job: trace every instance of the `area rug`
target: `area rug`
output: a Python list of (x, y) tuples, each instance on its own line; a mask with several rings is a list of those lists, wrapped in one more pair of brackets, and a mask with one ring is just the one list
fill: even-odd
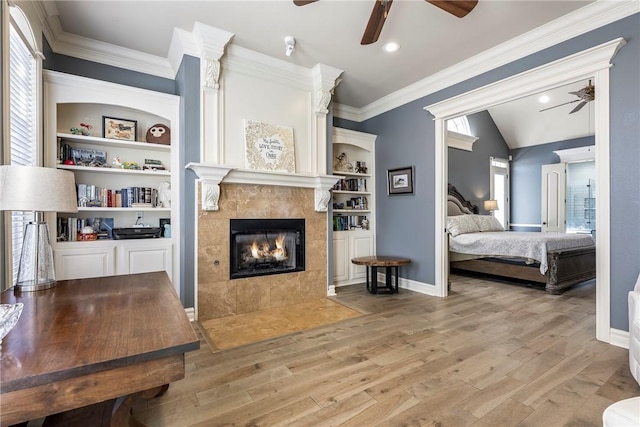
[(302, 303), (255, 312), (220, 318), (208, 320), (200, 323), (201, 328), (207, 337), (210, 345), (216, 349), (223, 350), (280, 336), (308, 329), (333, 323), (342, 320), (361, 316), (362, 313), (330, 300), (324, 298)]

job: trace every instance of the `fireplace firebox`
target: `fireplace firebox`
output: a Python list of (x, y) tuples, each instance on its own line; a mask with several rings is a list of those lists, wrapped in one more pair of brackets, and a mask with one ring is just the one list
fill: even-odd
[(305, 219), (230, 219), (230, 278), (233, 279), (292, 272), (305, 270)]

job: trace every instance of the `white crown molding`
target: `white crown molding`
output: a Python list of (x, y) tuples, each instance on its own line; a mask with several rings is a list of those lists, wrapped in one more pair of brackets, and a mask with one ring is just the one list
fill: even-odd
[[(343, 105), (334, 104), (334, 116), (355, 121), (363, 121), (410, 102), (536, 52), (631, 15), (640, 12), (640, 2), (634, 0), (622, 1), (598, 0), (578, 10), (495, 47), (375, 101), (361, 108), (355, 108)], [(187, 40), (182, 32), (174, 30), (174, 38), (167, 58), (156, 56), (64, 32), (59, 21), (57, 8), (53, 2), (39, 0), (34, 3), (41, 22), (44, 34), (52, 49), (56, 53), (166, 78), (174, 79), (183, 54), (193, 54), (198, 51), (190, 44), (196, 42)], [(293, 67), (297, 66), (276, 58), (266, 57)], [(247, 55), (239, 55), (243, 59), (248, 60)], [(238, 46), (231, 46), (229, 50), (235, 50)], [(293, 75), (300, 73), (290, 70)]]
[(618, 1), (598, 0), (582, 8), (508, 41), (435, 74), (381, 98), (359, 109), (345, 106), (334, 107), (334, 116), (356, 121), (363, 121), (413, 101), (529, 55), (626, 17), (640, 12), (640, 1)]
[(463, 134), (453, 131), (449, 130), (447, 136), (447, 144), (449, 148), (453, 148), (462, 150), (467, 151), (472, 151), (474, 142), (478, 140), (478, 137)]
[(470, 114), (500, 103), (504, 97), (503, 93), (506, 91), (510, 94), (512, 99), (523, 97), (561, 85), (592, 77), (595, 72), (599, 70), (609, 68), (611, 60), (627, 42), (622, 38), (618, 38), (605, 43), (532, 69), (499, 81), (437, 103), (424, 107), (428, 111), (436, 118), (448, 119), (463, 114)]
[(334, 117), (337, 117), (357, 122), (363, 121), (362, 115), (361, 113), (361, 109), (354, 107), (349, 106), (344, 104), (334, 103), (333, 106), (333, 113)]
[(172, 68), (175, 76), (176, 75), (182, 62), (184, 56), (188, 55), (196, 57), (200, 57), (200, 52), (196, 41), (191, 32), (177, 28), (174, 29), (168, 53), (168, 60)]
[(565, 163), (578, 162), (584, 161), (595, 160), (595, 145), (590, 145), (592, 146), (579, 147), (568, 149), (558, 150), (552, 151), (560, 157), (561, 163)]

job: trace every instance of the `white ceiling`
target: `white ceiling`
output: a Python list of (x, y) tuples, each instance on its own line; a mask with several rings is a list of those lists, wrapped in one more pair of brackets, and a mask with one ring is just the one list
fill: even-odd
[[(234, 33), (234, 44), (307, 67), (322, 63), (344, 70), (342, 81), (337, 88), (334, 100), (340, 104), (359, 108), (464, 60), (589, 4), (591, 0), (550, 1), (546, 0), (480, 0), (475, 9), (464, 18), (459, 19), (422, 0), (395, 0), (378, 42), (367, 47), (359, 44), (375, 0), (323, 0), (301, 7), (295, 6), (291, 0), (233, 1), (54, 1), (55, 8), (48, 7), (50, 15), (57, 12), (63, 31), (69, 33), (166, 58), (175, 27), (191, 32), (195, 21)], [(284, 36), (293, 35), (297, 41), (295, 51), (291, 57), (285, 57)], [(400, 43), (401, 49), (394, 54), (383, 53), (382, 44), (392, 40)]]
[[(577, 91), (585, 87), (590, 82), (582, 81), (490, 108), (488, 111), (508, 146), (513, 149), (594, 135), (594, 110), (593, 103), (587, 103), (582, 109), (572, 114), (568, 114), (578, 103), (573, 103), (555, 108), (542, 112), (540, 110), (578, 99), (575, 95), (568, 94), (572, 91)], [(549, 95), (549, 103), (541, 104), (538, 100), (541, 95)]]
[[(599, 12), (586, 12), (585, 6), (601, 6), (599, 15), (616, 3), (609, 0), (480, 0), (475, 9), (464, 18), (459, 19), (422, 0), (395, 0), (378, 42), (367, 47), (359, 44), (375, 0), (323, 0), (301, 7), (295, 6), (292, 0), (124, 1), (72, 0), (44, 2), (49, 27), (64, 35), (65, 42), (76, 36), (86, 48), (93, 40), (141, 52), (166, 62), (175, 28), (191, 32), (195, 22), (200, 22), (235, 34), (233, 44), (309, 68), (321, 63), (344, 70), (333, 99), (343, 112), (365, 112), (364, 119), (381, 113), (380, 106), (401, 105), (416, 87), (430, 93), (443, 88), (449, 75), (476, 75), (458, 64), (473, 64), (487, 71), (484, 56), (488, 51), (504, 53), (513, 47), (506, 42), (521, 36), (521, 47), (564, 33), (566, 23), (582, 22)], [(593, 108), (591, 103), (577, 113), (569, 115), (573, 104), (541, 113), (536, 96), (492, 108), (489, 111), (510, 149), (593, 135)], [(552, 92), (549, 106), (575, 99), (567, 93), (582, 88), (588, 82), (579, 82)], [(292, 57), (285, 56), (284, 36), (295, 36), (296, 46)], [(401, 50), (391, 54), (383, 52), (382, 45), (388, 41), (400, 42)], [(96, 44), (96, 53), (104, 46)]]

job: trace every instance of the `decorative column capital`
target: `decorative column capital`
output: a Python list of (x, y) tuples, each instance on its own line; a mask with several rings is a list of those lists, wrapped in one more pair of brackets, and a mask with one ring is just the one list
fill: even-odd
[(201, 77), (202, 81), (202, 87), (215, 90), (219, 90), (219, 80), (221, 69), (220, 59), (224, 55), (226, 47), (235, 34), (197, 22), (193, 26), (193, 36), (200, 55), (202, 66), (201, 65), (202, 73)]
[(326, 115), (328, 112), (328, 106), (332, 97), (334, 89), (340, 82), (339, 77), (342, 73), (344, 71), (324, 64), (317, 64), (312, 70), (314, 97), (314, 106), (316, 114)]

